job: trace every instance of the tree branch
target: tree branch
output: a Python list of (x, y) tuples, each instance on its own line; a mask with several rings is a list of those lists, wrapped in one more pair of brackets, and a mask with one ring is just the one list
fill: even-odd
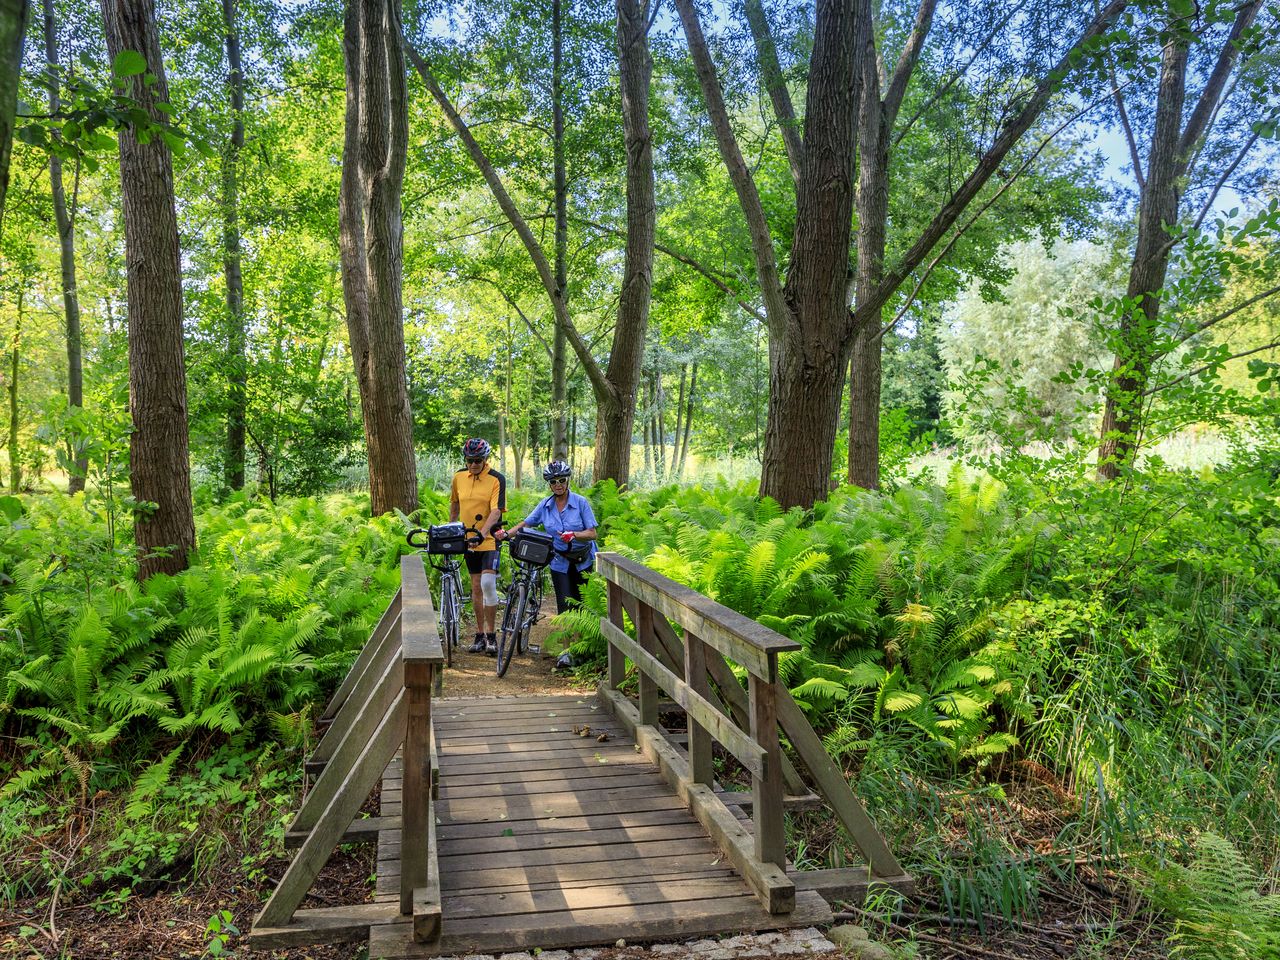
[(1141, 396), (1146, 397), (1172, 387), (1181, 382), (1215, 368), (1233, 360), (1245, 357), (1268, 350), (1280, 348), (1280, 340), (1238, 353), (1187, 372), (1166, 383), (1151, 387), (1144, 391)]
[(1259, 139), (1259, 134), (1254, 132), (1246, 141), (1234, 159), (1222, 172), (1202, 207), (1194, 223), (1194, 229), (1199, 229), (1211, 208), (1223, 186)]
[[(1183, 159), (1189, 156), (1191, 149), (1207, 129), (1210, 117), (1216, 110), (1219, 99), (1239, 56), (1239, 40), (1252, 23), (1262, 5), (1262, 0), (1251, 0), (1240, 7), (1229, 35), (1220, 53), (1214, 68), (1190, 116), (1178, 144), (1178, 156)], [(1179, 171), (1179, 177), (1186, 172), (1185, 160)]]
[(794, 183), (799, 184), (803, 161), (804, 147), (803, 138), (780, 66), (775, 45), (761, 0), (744, 0), (745, 12), (754, 42), (762, 80), (769, 94), (776, 118), (780, 125)]
[(1073, 56), (1087, 43), (1103, 33), (1112, 21), (1127, 5), (1127, 0), (1112, 0), (1080, 36), (1071, 48), (1041, 80), (1013, 121), (1004, 128), (976, 167), (903, 257), (891, 270), (887, 270), (871, 297), (858, 307), (858, 322), (865, 322), (866, 316), (878, 316), (883, 306), (902, 283), (921, 263), (946, 232), (951, 228), (973, 199), (999, 167), (1005, 157), (1040, 116), (1061, 79), (1070, 71)]
[(507, 303), (515, 312), (542, 347), (549, 358), (553, 352), (551, 346), (545, 338), (536, 328), (532, 322), (523, 311), (516, 300), (509, 295), (504, 287), (496, 281), (488, 277), (477, 274), (461, 274), (458, 279), (484, 283), (493, 286)]
[(674, 0), (682, 23), (719, 149), (747, 222), (759, 282), (765, 305), (767, 323), (773, 336), (782, 337), (790, 319), (777, 266), (772, 239), (756, 186), (733, 134), (714, 64), (709, 53), (698, 16), (691, 0)]
[(901, 52), (892, 77), (889, 81), (882, 102), (885, 132), (892, 130), (898, 112), (902, 104), (909, 81), (919, 59), (925, 41), (931, 29), (933, 16), (936, 9), (937, 0), (921, 0), (912, 30)]
[(523, 242), (551, 302), (557, 320), (564, 330), (597, 394), (607, 396), (614, 391), (569, 315), (563, 299), (563, 292), (557, 287), (546, 255), (510, 196), (491, 162), (440, 86), (430, 67), (406, 36), (405, 48), (417, 72), (457, 133), (474, 162), (481, 172), (503, 212)]
[[(1145, 179), (1136, 140), (1118, 81), (1111, 51), (1107, 50), (1105, 55), (1108, 75), (1122, 128), (1131, 157), (1135, 179), (1140, 191), (1145, 188)], [(1099, 12), (1098, 0), (1094, 0), (1095, 17)]]

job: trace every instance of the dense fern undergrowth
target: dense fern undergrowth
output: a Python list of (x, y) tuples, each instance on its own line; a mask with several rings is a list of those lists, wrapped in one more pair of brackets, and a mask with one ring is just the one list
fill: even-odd
[[(955, 913), (977, 917), (1034, 915), (1036, 873), (1091, 859), (1143, 872), (1155, 902), (1198, 902), (1161, 894), (1202, 877), (1205, 851), (1250, 865), (1241, 904), (1263, 903), (1280, 870), (1280, 559), (1280, 499), (1271, 474), (1214, 475), (1150, 471), (1138, 483), (1010, 485), (956, 471), (949, 481), (876, 494), (842, 488), (811, 511), (783, 511), (748, 484), (621, 493), (608, 482), (590, 491), (607, 549), (631, 556), (800, 642), (802, 650), (781, 657), (781, 675), (913, 870), (936, 881), (939, 900)], [(184, 574), (134, 582), (130, 544), (103, 503), (52, 494), (0, 499), (0, 719), (5, 737), (0, 755), (0, 902), (57, 888), (110, 906), (181, 858), (212, 857), (227, 830), (265, 834), (262, 854), (240, 865), (250, 875), (278, 844), (317, 706), (340, 679), (397, 586), (405, 518), (367, 518), (367, 498), (345, 495), (267, 503), (241, 496), (199, 509), (199, 551)], [(992, 830), (1010, 790), (1027, 781), (1041, 785), (1063, 814), (1033, 863)], [(559, 618), (557, 630), (582, 661), (601, 658), (602, 586), (591, 582), (585, 610)], [(819, 866), (849, 858), (847, 842), (795, 821), (792, 855)], [(103, 803), (72, 858), (49, 856), (47, 838)], [(1208, 906), (1177, 920), (1177, 947), (1192, 956)], [(942, 822), (962, 824), (964, 855), (936, 828)], [(443, 518), (443, 498), (425, 491), (423, 517)], [(1263, 917), (1256, 942), (1275, 944), (1276, 924)]]

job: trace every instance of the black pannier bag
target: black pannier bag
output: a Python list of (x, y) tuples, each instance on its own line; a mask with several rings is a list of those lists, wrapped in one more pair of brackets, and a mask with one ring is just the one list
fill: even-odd
[(546, 566), (550, 561), (552, 556), (554, 539), (551, 535), (543, 532), (526, 529), (522, 529), (511, 539), (510, 550), (513, 558), (537, 566)]
[(467, 550), (466, 530), (463, 524), (457, 522), (428, 527), (428, 553), (435, 555), (454, 555), (463, 553)]

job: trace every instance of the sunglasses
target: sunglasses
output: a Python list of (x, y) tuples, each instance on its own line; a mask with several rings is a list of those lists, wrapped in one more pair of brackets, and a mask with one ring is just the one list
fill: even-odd
[(549, 481), (549, 485), (553, 486), (557, 485), (568, 484), (568, 478), (557, 478)]
[(466, 464), (472, 465), (481, 464), (485, 462), (485, 458), (466, 458)]

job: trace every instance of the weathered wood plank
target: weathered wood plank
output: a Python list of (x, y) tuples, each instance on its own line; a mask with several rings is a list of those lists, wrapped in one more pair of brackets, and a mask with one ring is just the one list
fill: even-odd
[[(625, 624), (624, 615), (624, 595), (617, 583), (611, 582), (607, 584), (607, 620), (620, 631), (624, 631)], [(621, 651), (612, 645), (607, 648), (607, 684), (610, 689), (618, 689), (625, 680), (625, 660)]]
[(680, 801), (667, 787), (656, 785), (652, 787), (622, 791), (602, 791), (585, 802), (573, 794), (560, 794), (539, 798), (535, 807), (530, 801), (486, 801), (478, 799), (451, 800), (446, 797), (439, 802), (437, 815), (443, 820), (456, 821), (485, 822), (556, 818), (569, 815), (608, 812), (625, 812), (644, 809), (661, 809), (680, 806)]
[[(329, 723), (333, 721), (340, 710), (350, 697), (358, 680), (370, 668), (370, 663), (377, 655), (400, 612), (400, 590), (396, 591), (357, 658), (321, 714), (316, 721), (320, 723)], [(376, 670), (375, 677), (381, 672)]]
[(869, 890), (875, 887), (889, 887), (907, 896), (915, 896), (916, 884), (914, 878), (906, 874), (896, 877), (874, 877), (866, 866), (798, 871), (788, 871), (788, 875), (796, 885), (797, 890), (813, 890), (829, 901), (840, 900), (862, 905)]
[(647, 674), (652, 674), (656, 682), (674, 701), (685, 709), (687, 714), (710, 731), (713, 736), (748, 769), (758, 776), (764, 772), (765, 750), (747, 734), (738, 728), (708, 701), (692, 691), (686, 683), (666, 671), (650, 653), (640, 648), (637, 643), (605, 620), (601, 620), (601, 628), (607, 640), (621, 649)]
[(739, 872), (768, 911), (773, 914), (791, 912), (795, 903), (795, 888), (780, 867), (756, 858), (752, 836), (706, 785), (695, 783), (690, 779), (687, 762), (654, 728), (641, 725), (634, 707), (621, 693), (601, 688), (601, 696), (623, 723), (633, 727), (633, 735), (644, 753), (654, 762), (694, 815), (707, 829), (713, 839)]
[[(735, 877), (668, 881), (661, 884), (639, 880), (594, 887), (563, 890), (511, 890), (502, 896), (502, 913), (507, 917), (558, 910), (580, 910), (615, 906), (623, 902), (633, 907), (649, 904), (689, 903), (701, 900), (725, 899), (741, 895), (742, 883)], [(492, 915), (494, 909), (493, 896), (456, 895), (447, 897), (445, 903), (451, 922)]]
[(514, 837), (534, 833), (552, 833), (582, 831), (591, 831), (597, 829), (628, 829), (644, 826), (651, 826), (687, 821), (688, 813), (683, 803), (652, 810), (605, 811), (591, 814), (580, 814), (558, 818), (552, 823), (534, 820), (459, 823), (441, 822), (439, 832), (442, 839), (466, 839), (499, 836), (509, 829)]
[(661, 824), (625, 827), (602, 827), (594, 829), (542, 831), (531, 834), (498, 835), (478, 838), (447, 838), (442, 835), (440, 841), (440, 857), (516, 851), (527, 851), (665, 840), (706, 839), (705, 829), (686, 815), (675, 822)]
[[(401, 813), (403, 835), (416, 839), (402, 853), (401, 913), (417, 917), (415, 904), (419, 889), (429, 887), (430, 861), (436, 854), (428, 842), (435, 826), (432, 814), (431, 715), (433, 672), (438, 666), (425, 659), (410, 660), (406, 655), (404, 673), (407, 708), (405, 737), (402, 755), (402, 782)], [(430, 896), (432, 891), (428, 890), (423, 896)], [(413, 597), (407, 589), (406, 596)]]
[(406, 663), (422, 662), (436, 664), (444, 664), (444, 654), (438, 630), (436, 614), (432, 602), (422, 554), (411, 553), (401, 556), (401, 650)]
[(782, 798), (782, 783), (775, 697), (776, 684), (763, 681), (752, 674), (749, 678), (749, 698), (752, 718), (751, 733), (754, 740), (765, 750), (766, 760), (763, 771), (758, 774), (753, 773), (753, 796), (752, 819), (754, 826), (756, 859), (764, 863), (771, 863), (784, 871), (786, 867), (785, 843)]
[[(657, 786), (663, 789), (669, 789), (656, 770), (642, 768), (637, 772), (633, 772), (628, 776), (598, 776), (595, 770), (585, 770), (575, 777), (561, 777), (555, 780), (549, 780), (475, 784), (470, 782), (450, 783), (447, 791), (449, 799), (455, 800), (474, 798), (503, 798), (524, 797), (531, 798), (536, 802), (541, 796), (570, 793), (588, 800), (590, 793), (599, 791), (625, 789), (641, 786)], [(621, 772), (628, 772), (624, 767)]]
[(753, 673), (771, 682), (775, 680), (769, 654), (802, 649), (799, 644), (700, 594), (618, 554), (605, 552), (597, 556), (596, 569), (608, 580), (665, 615)]
[(530, 949), (554, 942), (560, 947), (574, 947), (612, 943), (622, 936), (634, 941), (679, 939), (728, 931), (740, 932), (826, 924), (832, 919), (830, 909), (818, 894), (807, 891), (797, 898), (796, 909), (786, 918), (768, 914), (749, 896), (680, 904), (652, 904), (633, 907), (623, 905), (576, 911), (565, 910), (519, 917), (506, 922), (500, 916), (469, 918), (450, 925), (438, 943), (428, 948), (412, 942), (410, 923), (381, 924), (370, 929), (370, 960), (490, 953)]
[(350, 769), (349, 774), (318, 816), (314, 828), (290, 864), (280, 882), (253, 925), (261, 928), (286, 926), (355, 815), (404, 739), (406, 704), (402, 690), (385, 714)]
[(251, 948), (258, 950), (275, 950), (303, 946), (338, 943), (359, 943), (369, 938), (371, 926), (401, 919), (397, 904), (371, 903), (296, 911), (291, 922), (277, 927), (255, 927), (249, 932), (248, 941)]
[[(696, 782), (711, 786), (714, 778), (712, 750), (712, 735), (705, 724), (694, 714), (687, 712), (688, 724), (688, 747), (690, 776)], [(711, 703), (711, 692), (706, 666), (706, 647), (698, 637), (687, 633), (684, 648), (684, 671), (689, 691), (702, 700)], [(717, 716), (721, 715), (717, 709)]]
[[(362, 843), (377, 842), (380, 832), (392, 827), (400, 828), (400, 817), (368, 817), (353, 821), (342, 835), (339, 843)], [(285, 833), (284, 843), (285, 849), (296, 849), (302, 846), (309, 834), (309, 831), (289, 831)]]

